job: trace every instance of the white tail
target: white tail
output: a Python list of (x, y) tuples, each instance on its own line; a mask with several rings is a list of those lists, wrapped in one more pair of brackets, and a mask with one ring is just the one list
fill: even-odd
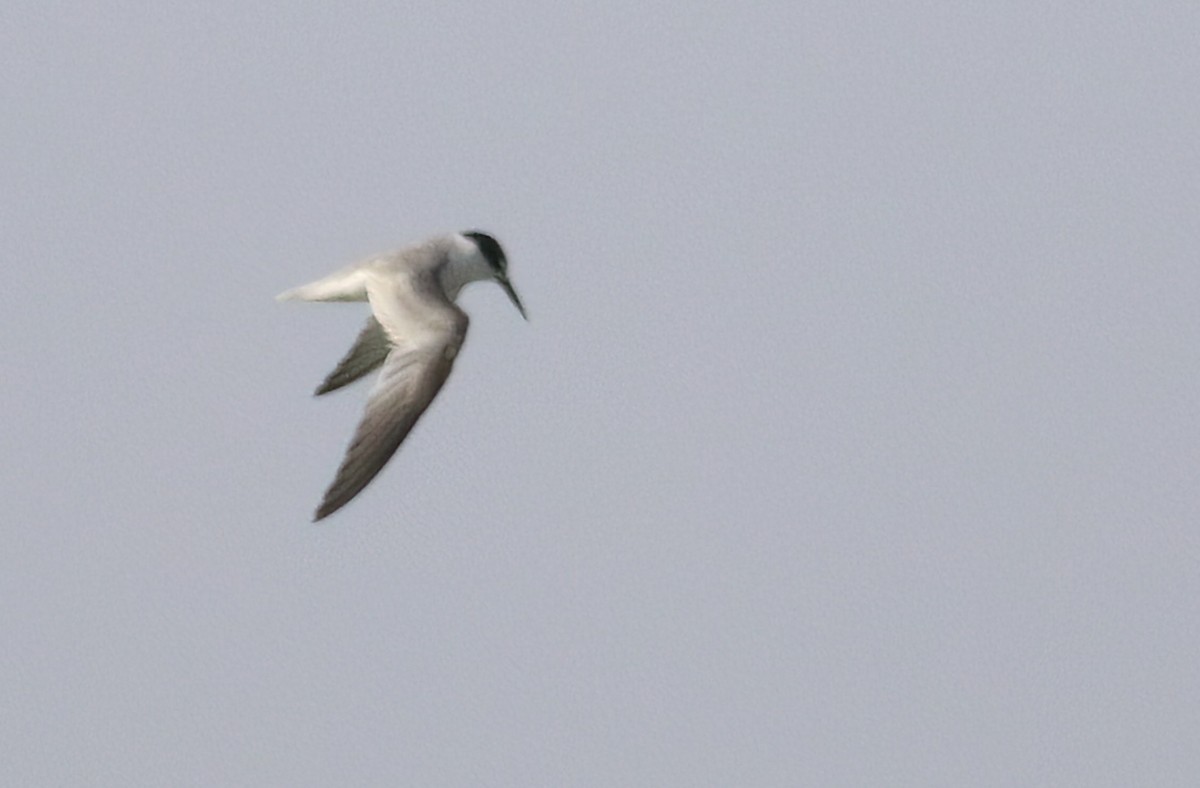
[(367, 301), (366, 272), (360, 268), (347, 268), (324, 278), (286, 291), (275, 297), (279, 301), (297, 300), (308, 301)]

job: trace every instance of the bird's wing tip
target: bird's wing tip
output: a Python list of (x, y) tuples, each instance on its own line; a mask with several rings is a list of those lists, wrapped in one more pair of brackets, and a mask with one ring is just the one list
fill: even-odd
[(337, 511), (346, 503), (346, 501), (336, 502), (327, 499), (322, 501), (314, 512), (313, 524), (323, 520)]

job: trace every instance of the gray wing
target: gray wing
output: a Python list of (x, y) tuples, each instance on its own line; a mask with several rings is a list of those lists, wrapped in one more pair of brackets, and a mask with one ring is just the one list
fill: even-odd
[(372, 316), (361, 331), (352, 347), (316, 390), (315, 395), (319, 396), (350, 384), (379, 367), (384, 362), (392, 348), (391, 343), (379, 322)]
[(372, 281), (368, 288), (372, 308), (392, 347), (366, 405), (364, 413), (333, 481), (316, 511), (314, 520), (320, 520), (338, 510), (356, 496), (379, 472), (395, 452), (432, 401), (449, 375), (467, 329), (467, 316), (445, 298), (444, 294), (426, 277), (401, 277), (400, 281), (380, 278)]

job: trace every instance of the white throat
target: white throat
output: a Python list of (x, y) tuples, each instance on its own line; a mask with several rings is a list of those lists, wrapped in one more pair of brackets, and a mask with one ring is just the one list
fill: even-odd
[(460, 234), (452, 234), (446, 262), (439, 271), (439, 281), (448, 298), (455, 300), (462, 287), (470, 282), (486, 280), (493, 278), (492, 269), (474, 241)]

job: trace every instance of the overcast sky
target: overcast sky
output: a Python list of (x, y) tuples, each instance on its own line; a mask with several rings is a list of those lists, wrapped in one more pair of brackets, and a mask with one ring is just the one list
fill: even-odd
[[(7, 260), (0, 296), (0, 497), (0, 783), (15, 785), (839, 786), (1194, 785), (1200, 770), (1200, 263), (1200, 4), (1007, 2), (433, 3), (10, 3), (0, 13), (0, 231)], [(358, 499), (319, 526), (308, 521), (357, 422), (368, 385), (316, 400), (310, 393), (351, 343), (366, 315), (363, 304), (276, 304), (274, 295), (364, 256), (440, 232), (477, 227), (499, 237), (532, 320), (525, 324), (497, 286), (472, 284), (459, 300), (473, 322), (449, 384), (394, 460)]]

